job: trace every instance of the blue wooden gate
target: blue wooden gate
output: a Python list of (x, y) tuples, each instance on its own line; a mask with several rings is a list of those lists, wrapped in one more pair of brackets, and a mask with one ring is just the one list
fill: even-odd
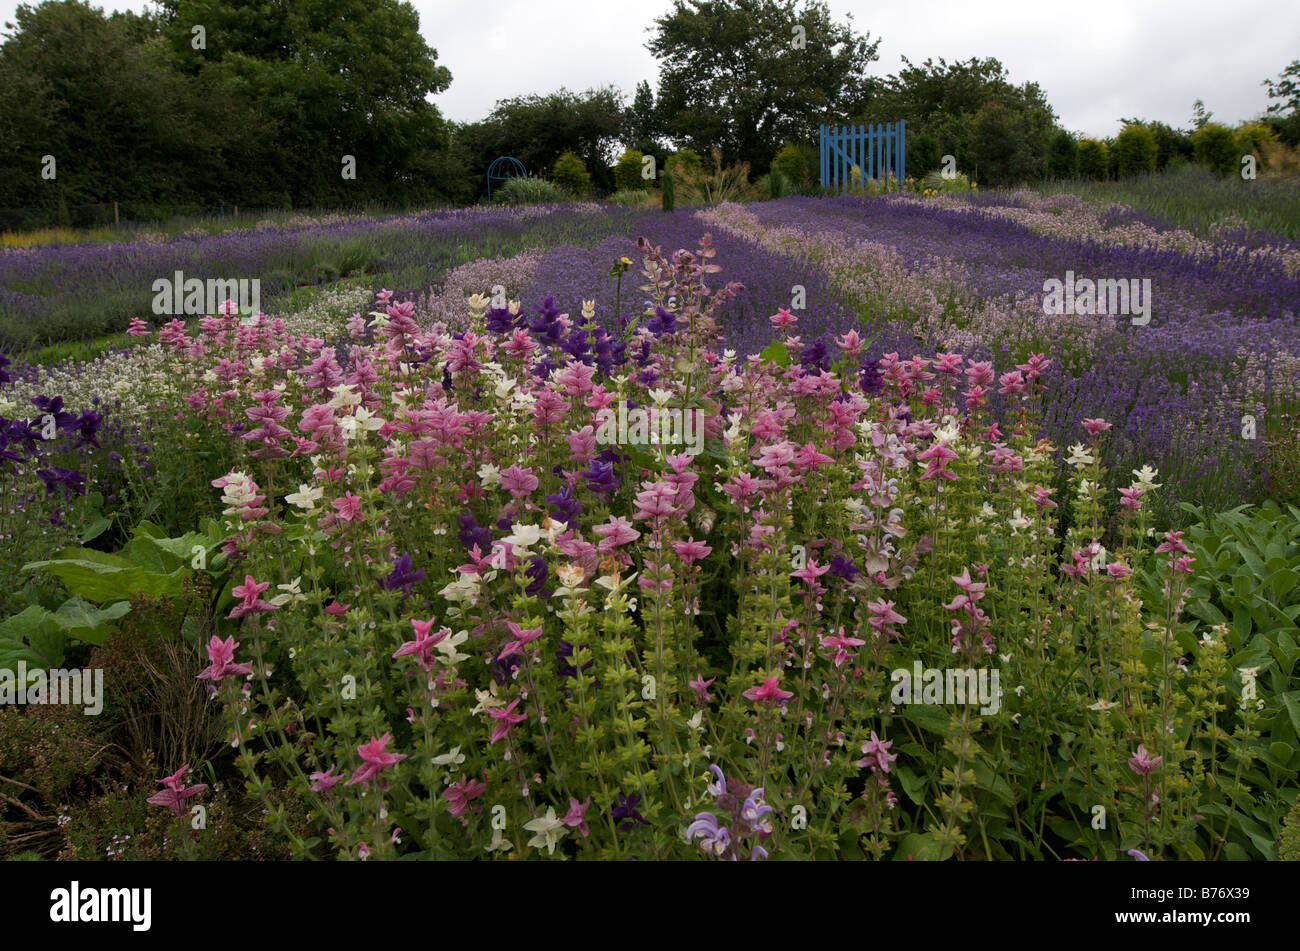
[(853, 185), (861, 186), (866, 179), (875, 179), (882, 190), (889, 189), (891, 175), (897, 188), (902, 190), (905, 179), (905, 119), (894, 123), (835, 127), (820, 126), (820, 182), (823, 187), (843, 189)]

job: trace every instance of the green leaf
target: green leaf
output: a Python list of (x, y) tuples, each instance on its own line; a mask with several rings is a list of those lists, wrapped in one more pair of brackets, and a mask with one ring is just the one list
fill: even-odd
[(1300, 691), (1292, 691), (1281, 695), (1287, 710), (1289, 718), (1298, 735), (1300, 735)]
[(903, 714), (904, 718), (912, 721), (925, 730), (945, 736), (948, 734), (950, 716), (941, 709), (932, 705), (914, 703), (907, 706)]
[(761, 351), (760, 356), (761, 360), (767, 362), (774, 362), (781, 366), (786, 367), (791, 366), (791, 358), (788, 349), (783, 342), (774, 341)]
[(898, 772), (900, 783), (906, 796), (914, 803), (918, 805), (923, 805), (926, 782), (923, 778), (919, 777), (908, 767), (899, 767)]
[(101, 516), (89, 525), (81, 536), (81, 540), (83, 544), (87, 543), (98, 537), (110, 528), (112, 524), (111, 520), (105, 517)]
[(33, 562), (23, 566), (22, 571), (45, 571), (60, 579), (71, 593), (96, 603), (112, 602), (143, 595), (153, 598), (174, 596), (180, 593), (187, 568), (178, 568), (166, 574), (151, 571), (134, 564), (124, 557), (82, 548), (73, 548), (64, 551), (58, 559)]
[(941, 843), (936, 840), (932, 833), (909, 833), (900, 841), (894, 854), (894, 860), (905, 861), (910, 857), (917, 861), (941, 861), (949, 857), (952, 853), (952, 847)]
[(50, 612), (38, 605), (31, 605), (21, 613), (0, 622), (0, 667), (13, 669), (19, 661), (25, 661), (28, 665), (44, 669), (58, 666), (63, 662), (66, 637), (51, 620)]
[(50, 618), (66, 635), (96, 645), (102, 645), (115, 626), (115, 622), (130, 611), (130, 602), (124, 600), (111, 605), (107, 608), (101, 609), (78, 597), (73, 597), (65, 602)]

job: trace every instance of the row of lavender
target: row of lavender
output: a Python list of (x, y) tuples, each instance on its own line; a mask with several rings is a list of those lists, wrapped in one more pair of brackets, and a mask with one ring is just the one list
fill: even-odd
[[(725, 206), (698, 216), (714, 230), (747, 237), (833, 278), (833, 286), (860, 307), (907, 318), (926, 338), (926, 350), (956, 349), (985, 357), (1019, 359), (1040, 349), (1054, 356), (1063, 370), (1049, 392), (1044, 419), (1047, 435), (1061, 445), (1083, 438), (1077, 419), (1101, 416), (1116, 422), (1111, 444), (1119, 467), (1157, 461), (1171, 483), (1170, 506), (1181, 500), (1224, 506), (1261, 498), (1275, 490), (1268, 467), (1269, 441), (1288, 438), (1287, 419), (1300, 393), (1300, 283), (1291, 245), (1234, 232), (1212, 241), (1156, 227), (1116, 210), (1090, 217), (1068, 200), (1030, 201), (1016, 195), (1005, 205), (885, 199), (790, 199), (750, 206)], [(1091, 279), (1150, 280), (1150, 320), (1112, 315), (1046, 313), (1044, 283), (1071, 274)]]

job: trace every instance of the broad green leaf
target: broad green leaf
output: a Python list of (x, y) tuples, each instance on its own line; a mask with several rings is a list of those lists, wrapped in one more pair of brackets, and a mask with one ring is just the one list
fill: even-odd
[(0, 667), (14, 669), (19, 661), (24, 661), (31, 667), (46, 669), (59, 666), (63, 662), (66, 637), (51, 620), (50, 612), (38, 605), (31, 605), (21, 613), (0, 622)]
[(23, 566), (23, 571), (44, 571), (59, 578), (72, 594), (100, 604), (144, 595), (153, 598), (174, 596), (180, 593), (187, 569), (179, 568), (167, 574), (152, 572), (133, 564), (125, 558), (88, 549), (76, 548), (67, 550), (57, 559), (34, 562)]
[(115, 627), (115, 622), (130, 611), (130, 602), (125, 600), (114, 603), (107, 608), (101, 609), (78, 597), (73, 597), (64, 603), (50, 618), (66, 635), (96, 645), (102, 645)]
[(791, 358), (788, 349), (783, 342), (773, 341), (760, 354), (761, 360), (767, 362), (773, 362), (781, 366), (786, 367), (791, 366)]
[(111, 527), (112, 523), (110, 519), (101, 516), (94, 521), (86, 528), (81, 537), (82, 544), (87, 543), (100, 536)]

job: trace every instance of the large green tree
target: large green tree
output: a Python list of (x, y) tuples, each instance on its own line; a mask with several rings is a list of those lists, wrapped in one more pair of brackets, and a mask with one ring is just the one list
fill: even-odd
[[(243, 91), (275, 125), (279, 137), (277, 169), (296, 201), (346, 202), (364, 199), (400, 200), (415, 197), (423, 186), (411, 169), (428, 166), (431, 153), (447, 146), (446, 128), (436, 107), (426, 97), (446, 90), (452, 77), (420, 34), (417, 14), (410, 3), (386, 0), (161, 0), (163, 31), (179, 69), (196, 76), (213, 75)], [(342, 173), (344, 155), (355, 157), (356, 180), (345, 180)]]
[[(242, 180), (259, 180), (267, 152), (258, 116), (235, 90), (175, 72), (158, 39), (158, 24), (152, 16), (118, 12), (110, 16), (77, 0), (19, 6), (0, 53), (0, 205), (50, 207), (61, 200), (69, 205), (109, 202), (208, 203), (229, 182), (232, 171)], [(56, 178), (47, 181), (39, 175), (43, 155), (54, 155)]]
[(953, 154), (960, 169), (973, 172), (977, 165), (982, 182), (1004, 184), (1046, 174), (1049, 143), (1057, 130), (1055, 115), (1038, 83), (1012, 84), (1005, 68), (995, 57), (949, 63), (942, 58), (914, 64), (903, 56), (903, 66), (894, 74), (872, 80), (863, 106), (851, 120), (856, 123), (881, 123), (906, 119), (910, 137), (925, 135), (937, 140), (942, 154)]
[(877, 57), (878, 41), (855, 32), (850, 14), (843, 23), (835, 21), (825, 3), (788, 0), (675, 0), (672, 10), (655, 20), (654, 34), (646, 46), (661, 62), (658, 110), (675, 145), (704, 150), (720, 146), (727, 161), (746, 160), (754, 171), (766, 170), (783, 141), (815, 142), (819, 123), (840, 123), (860, 103), (867, 87), (866, 69)]

